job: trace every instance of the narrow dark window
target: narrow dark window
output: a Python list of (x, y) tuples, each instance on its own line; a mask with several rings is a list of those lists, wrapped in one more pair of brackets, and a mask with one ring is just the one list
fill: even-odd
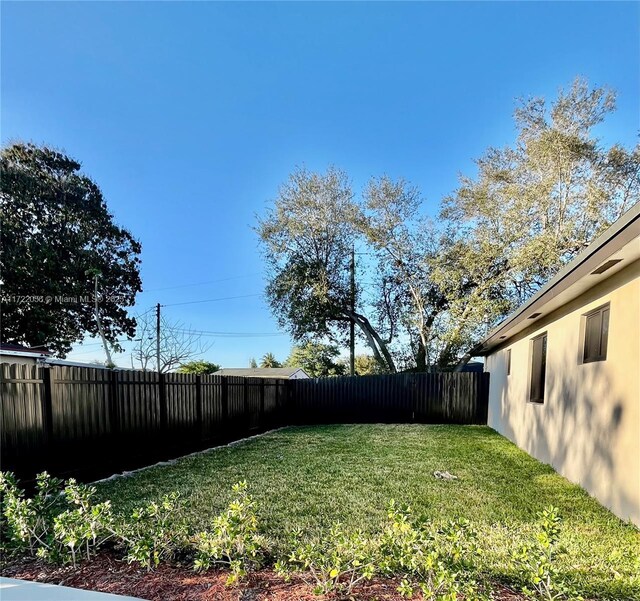
[(608, 335), (609, 317), (610, 309), (608, 304), (589, 313), (584, 316), (585, 320), (583, 362), (585, 363), (606, 360)]
[(545, 333), (537, 337), (532, 340), (532, 359), (531, 374), (530, 397), (530, 402), (544, 403), (544, 392), (545, 386), (546, 364), (547, 342), (547, 334)]
[(511, 372), (511, 349), (507, 349), (506, 354), (506, 370), (507, 376), (509, 376)]

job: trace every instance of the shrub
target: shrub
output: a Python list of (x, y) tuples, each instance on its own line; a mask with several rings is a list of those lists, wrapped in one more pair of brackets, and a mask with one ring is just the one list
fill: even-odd
[(267, 544), (266, 538), (259, 533), (258, 522), (255, 510), (255, 503), (248, 494), (246, 481), (234, 485), (232, 489), (235, 495), (225, 512), (214, 518), (211, 531), (200, 532), (195, 538), (196, 557), (194, 565), (195, 570), (206, 570), (215, 565), (229, 566), (231, 573), (227, 580), (227, 584), (232, 584), (245, 575), (248, 569), (258, 566), (263, 562)]
[(178, 552), (195, 547), (196, 554), (195, 569), (206, 569), (215, 564), (226, 565), (232, 570), (228, 582), (233, 583), (250, 568), (262, 564), (267, 546), (265, 537), (259, 534), (254, 501), (248, 496), (246, 481), (232, 487), (237, 497), (230, 503), (226, 512), (214, 519), (212, 531), (200, 533), (191, 541), (185, 521), (180, 517), (178, 492), (166, 495), (158, 502), (153, 501), (134, 510), (128, 519), (115, 520), (110, 501), (94, 503), (96, 488), (79, 484), (73, 478), (65, 482), (50, 476), (45, 472), (37, 476), (36, 491), (32, 498), (27, 498), (13, 474), (0, 472), (0, 531), (3, 553), (24, 553), (51, 561), (71, 561), (75, 567), (80, 558), (89, 559), (109, 538), (124, 547), (128, 562), (136, 562), (150, 570), (164, 560), (173, 558)]
[(301, 542), (303, 533), (299, 530), (290, 533), (292, 551), (287, 556), (276, 563), (276, 572), (288, 579), (291, 572), (300, 574), (306, 582), (313, 584), (315, 594), (324, 594), (334, 591), (349, 595), (357, 584), (374, 576), (377, 570), (378, 552), (378, 540), (367, 537), (362, 531), (348, 532), (337, 522), (330, 530), (328, 536), (309, 542)]
[(392, 499), (388, 506), (388, 522), (380, 537), (380, 568), (382, 573), (389, 576), (394, 575), (403, 576), (398, 590), (404, 597), (412, 597), (417, 588), (421, 591), (425, 599), (454, 600), (461, 594), (466, 599), (475, 599), (481, 596), (476, 583), (468, 575), (468, 569), (473, 567), (473, 559), (477, 549), (475, 542), (475, 534), (467, 520), (454, 521), (439, 529), (428, 523), (422, 523), (414, 519), (409, 507), (398, 507)]
[(560, 579), (557, 558), (561, 552), (559, 545), (561, 519), (558, 508), (551, 506), (538, 513), (539, 528), (534, 540), (527, 544), (523, 545), (514, 560), (514, 566), (521, 576), (526, 584), (522, 588), (523, 593), (530, 597), (552, 601), (560, 599), (582, 599), (575, 590)]
[(76, 565), (77, 552), (83, 553), (87, 560), (107, 540), (116, 534), (109, 500), (95, 505), (92, 500), (96, 492), (96, 488), (78, 484), (74, 479), (70, 479), (64, 489), (64, 495), (68, 508), (53, 518), (53, 528), (55, 539), (66, 550), (67, 558), (70, 554), (73, 565)]
[(117, 532), (119, 537), (126, 547), (126, 559), (130, 562), (136, 562), (149, 570), (158, 566), (161, 560), (170, 558), (187, 545), (188, 538), (186, 525), (182, 519), (176, 517), (178, 504), (179, 494), (174, 492), (163, 496), (160, 502), (151, 502), (134, 510), (129, 519), (120, 525)]
[(36, 492), (32, 498), (25, 498), (25, 493), (18, 485), (17, 480), (11, 472), (0, 472), (0, 495), (2, 507), (2, 530), (4, 545), (9, 552), (26, 553), (30, 555), (51, 551), (55, 545), (53, 529), (53, 517), (64, 509), (64, 499), (60, 494), (62, 490), (62, 481), (51, 477), (48, 473), (44, 472), (38, 475), (36, 481)]
[[(65, 484), (45, 473), (38, 475), (35, 496), (27, 499), (12, 474), (0, 473), (1, 534), (9, 551), (37, 555), (49, 561), (70, 561), (75, 565), (80, 558), (90, 558), (110, 538), (124, 547), (126, 559), (150, 570), (184, 550), (195, 554), (194, 569), (204, 570), (217, 566), (229, 567), (228, 585), (235, 583), (250, 570), (263, 565), (268, 549), (268, 540), (260, 533), (255, 503), (249, 495), (246, 481), (233, 486), (234, 497), (224, 512), (214, 518), (211, 529), (191, 536), (181, 515), (178, 493), (172, 493), (134, 510), (128, 519), (115, 520), (110, 501), (94, 503), (96, 488), (79, 484), (73, 478)], [(317, 594), (338, 593), (349, 597), (357, 585), (375, 575), (401, 577), (399, 592), (408, 598), (420, 590), (425, 600), (455, 601), (460, 597), (470, 601), (481, 596), (476, 583), (468, 575), (473, 568), (477, 550), (475, 533), (467, 520), (452, 521), (441, 527), (415, 519), (409, 507), (399, 507), (392, 500), (388, 507), (388, 519), (376, 535), (368, 535), (359, 530), (349, 531), (337, 522), (325, 536), (310, 538), (298, 530), (291, 533), (289, 552), (275, 564), (275, 571), (286, 578), (295, 572), (313, 586)], [(530, 587), (524, 591), (550, 601), (569, 595), (568, 589), (559, 584), (554, 562), (559, 531), (557, 509), (542, 514), (541, 529), (534, 544), (523, 549), (516, 560)]]
[(455, 601), (460, 595), (467, 600), (478, 599), (482, 596), (475, 581), (466, 574), (472, 566), (477, 549), (474, 532), (467, 520), (452, 521), (441, 528), (415, 520), (409, 507), (400, 507), (392, 500), (388, 507), (388, 519), (380, 533), (368, 537), (362, 531), (347, 532), (338, 524), (334, 525), (326, 536), (307, 542), (299, 542), (306, 539), (299, 530), (291, 534), (290, 552), (276, 563), (276, 571), (287, 578), (292, 573), (298, 573), (308, 582), (313, 582), (317, 595), (335, 591), (349, 596), (357, 584), (376, 575), (402, 577), (398, 591), (405, 597), (412, 597), (417, 590), (421, 591), (424, 599), (447, 601)]
[(72, 561), (75, 567), (77, 552), (84, 553), (89, 559), (92, 552), (113, 535), (113, 520), (109, 501), (94, 505), (95, 488), (79, 484), (72, 478), (66, 484), (44, 472), (36, 476), (36, 494), (31, 498), (26, 498), (23, 490), (19, 488), (14, 475), (10, 473), (0, 473), (0, 494), (2, 498), (2, 534), (8, 551), (35, 555), (50, 561)]

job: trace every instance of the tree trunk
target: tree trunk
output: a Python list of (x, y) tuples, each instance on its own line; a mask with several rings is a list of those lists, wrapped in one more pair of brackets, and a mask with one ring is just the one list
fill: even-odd
[(365, 316), (358, 313), (347, 310), (344, 312), (350, 319), (354, 319), (356, 324), (364, 334), (367, 339), (369, 345), (373, 352), (374, 356), (380, 365), (387, 369), (392, 373), (396, 373), (397, 371), (394, 361), (385, 343)]
[(460, 358), (455, 368), (454, 367), (454, 372), (461, 372), (462, 370), (468, 363), (471, 360), (472, 356), (469, 352), (467, 352)]
[(423, 343), (421, 337), (418, 340), (418, 345), (415, 357), (417, 371), (422, 372), (427, 372), (426, 353), (426, 349)]

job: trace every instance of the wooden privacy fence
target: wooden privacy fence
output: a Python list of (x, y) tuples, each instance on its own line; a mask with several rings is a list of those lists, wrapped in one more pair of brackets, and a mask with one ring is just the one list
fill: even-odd
[(356, 377), (342, 377), (296, 380), (289, 381), (295, 401), (292, 417), (299, 424), (334, 423), (406, 423), (411, 422), (426, 423), (487, 424), (489, 373), (463, 373), (441, 372), (437, 373), (410, 373)]
[(28, 479), (44, 469), (58, 475), (76, 475), (85, 479), (95, 478), (242, 438), (261, 431), (284, 425), (353, 422), (404, 422), (486, 424), (489, 374), (473, 373), (400, 374), (395, 375), (294, 380), (177, 374), (159, 375), (153, 372), (76, 367), (48, 367), (0, 363), (1, 406), (0, 415), (1, 467)]
[(43, 367), (0, 363), (2, 401), (0, 415), (1, 459), (2, 469), (14, 471), (27, 478), (44, 469), (57, 474), (76, 474), (91, 477), (105, 475), (234, 440), (284, 424), (284, 410), (288, 393), (285, 380), (179, 374), (167, 374), (130, 370), (117, 371), (79, 367)]

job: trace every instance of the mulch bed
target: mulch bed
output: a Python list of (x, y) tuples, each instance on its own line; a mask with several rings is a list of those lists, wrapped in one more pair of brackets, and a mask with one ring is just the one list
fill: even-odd
[[(61, 585), (82, 589), (131, 596), (150, 601), (319, 601), (323, 599), (339, 599), (334, 596), (316, 596), (311, 587), (298, 578), (286, 582), (270, 570), (263, 570), (251, 573), (240, 585), (229, 587), (225, 585), (227, 574), (224, 570), (196, 573), (188, 566), (162, 564), (155, 570), (149, 571), (123, 561), (110, 554), (105, 553), (89, 562), (82, 563), (76, 569), (70, 566), (58, 567), (33, 559), (26, 559), (6, 564), (2, 568), (2, 576)], [(398, 581), (391, 579), (375, 579), (360, 586), (350, 599), (360, 601), (399, 601), (403, 598), (397, 592)], [(500, 601), (521, 601), (525, 597), (499, 586), (493, 596)], [(419, 595), (413, 598), (420, 599)]]

